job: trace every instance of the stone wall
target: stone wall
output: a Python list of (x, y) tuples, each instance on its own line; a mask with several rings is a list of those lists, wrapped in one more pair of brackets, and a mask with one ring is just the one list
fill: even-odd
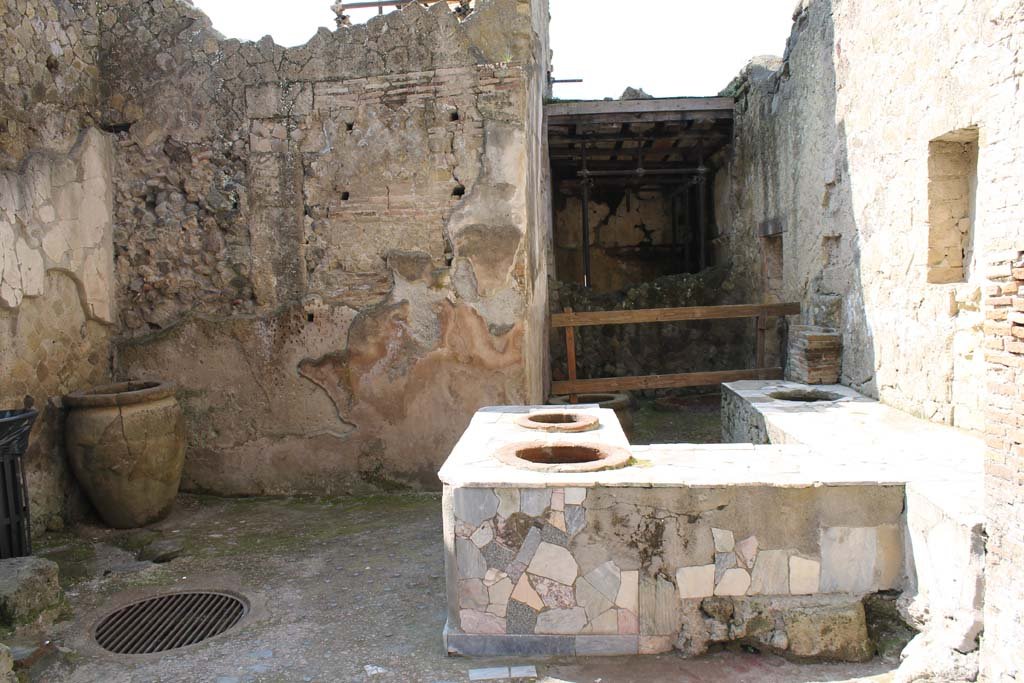
[[(1023, 675), (1016, 654), (1020, 638), (1019, 575), (1009, 560), (1020, 555), (1014, 543), (1024, 525), (1014, 512), (1020, 489), (1013, 477), (1012, 423), (1022, 412), (1006, 392), (1009, 367), (987, 346), (1006, 343), (994, 304), (982, 298), (989, 263), (1020, 246), (1021, 183), (1024, 141), (1019, 134), (1024, 105), (1018, 95), (1024, 76), (1014, 67), (1024, 39), (1024, 7), (995, 0), (866, 4), (856, 0), (805, 0), (798, 8), (784, 59), (756, 59), (730, 88), (738, 100), (734, 154), (721, 191), (732, 199), (733, 219), (724, 238), (738, 263), (768, 295), (802, 300), (805, 323), (839, 328), (843, 336), (842, 382), (916, 416), (986, 434), (995, 445), (988, 475), (989, 575), (984, 665), (991, 677)], [(784, 231), (780, 237), (759, 237), (759, 226), (775, 220)], [(1004, 349), (998, 355), (1012, 364), (1013, 353)]]
[[(894, 406), (930, 420), (977, 430), (982, 427), (984, 404), (983, 358), (977, 351), (981, 343), (980, 275), (968, 266), (967, 281), (944, 284), (929, 283), (930, 212), (929, 143), (974, 130), (978, 140), (971, 257), (1002, 249), (1019, 228), (1019, 203), (1015, 199), (1024, 142), (1014, 133), (1020, 122), (1019, 75), (1005, 76), (1020, 42), (1021, 12), (1011, 4), (992, 1), (973, 2), (965, 9), (956, 1), (891, 3), (879, 8), (854, 0), (805, 0), (798, 9), (784, 60), (756, 59), (732, 87), (738, 98), (734, 152), (726, 184), (731, 187), (733, 214), (725, 238), (755, 291), (758, 287), (804, 303), (804, 322), (841, 329), (843, 336), (842, 382)], [(773, 219), (781, 223), (782, 237), (759, 237), (758, 226)], [(781, 258), (781, 287), (771, 287), (772, 259)]]
[(333, 33), (323, 28), (304, 46), (284, 50), (266, 38), (255, 44), (222, 39), (196, 9), (177, 1), (112, 3), (100, 12), (104, 118), (117, 133), (115, 230), (118, 300), (122, 326), (116, 353), (117, 376), (156, 375), (179, 381), (190, 430), (185, 488), (232, 494), (348, 491), (361, 487), (436, 486), (435, 469), (478, 406), (539, 400), (545, 371), (544, 328), (548, 227), (547, 193), (528, 190), (546, 185), (541, 108), (547, 85), (546, 4), (516, 0), (491, 0), (461, 21), (442, 4), (409, 7)]
[[(655, 279), (660, 276), (684, 272), (681, 248), (672, 249), (671, 197), (665, 192), (626, 190), (601, 187), (593, 189), (589, 206), (591, 239), (591, 287), (598, 292), (614, 291)], [(555, 196), (553, 225), (556, 271), (560, 282), (582, 283), (581, 227), (582, 223), (580, 190), (563, 182)], [(685, 234), (685, 225), (677, 228), (677, 239), (681, 240)]]
[(18, 408), (29, 395), (40, 412), (25, 458), (33, 534), (61, 526), (69, 509), (77, 510), (82, 503), (63, 457), (61, 395), (110, 378), (109, 346), (114, 324), (112, 237), (113, 155), (109, 137), (91, 125), (96, 121), (99, 93), (97, 57), (98, 29), (93, 1), (49, 3), (40, 0), (14, 0), (0, 14), (0, 74), (0, 266), (0, 409)]
[(4, 46), (0, 64), (0, 167), (11, 168), (16, 166), (33, 150), (42, 148), (66, 152), (75, 142), (82, 127), (95, 120), (99, 98), (97, 52), (99, 40), (95, 0), (73, 0), (62, 2), (43, 0), (8, 0), (0, 10), (0, 43)]
[(1024, 397), (1024, 247), (997, 254), (988, 255), (984, 270), (989, 282), (983, 291), (986, 314), (984, 353), (988, 366), (987, 376), (989, 397), (985, 432), (987, 449), (985, 497), (988, 540), (987, 544), (985, 634), (983, 649), (983, 670), (991, 680), (1024, 680), (1024, 656), (1019, 645), (1024, 637), (1024, 622), (1021, 611), (1024, 595), (1021, 583), (1024, 554), (1024, 513), (1021, 506), (1024, 465), (1024, 412), (1021, 408)]

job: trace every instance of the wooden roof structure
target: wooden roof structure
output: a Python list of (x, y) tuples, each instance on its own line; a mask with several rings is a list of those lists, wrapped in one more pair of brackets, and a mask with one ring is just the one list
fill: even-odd
[(636, 184), (639, 180), (645, 185), (679, 184), (681, 175), (694, 175), (704, 166), (709, 158), (731, 142), (734, 102), (731, 97), (690, 97), (653, 99), (558, 102), (545, 105), (550, 159), (554, 175), (561, 178), (588, 177), (596, 181)]

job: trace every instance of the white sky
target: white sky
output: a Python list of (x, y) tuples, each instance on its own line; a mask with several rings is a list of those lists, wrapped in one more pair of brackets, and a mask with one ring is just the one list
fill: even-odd
[[(556, 84), (554, 96), (566, 99), (596, 99), (619, 96), (626, 86), (640, 87), (656, 97), (713, 95), (726, 86), (753, 55), (782, 54), (789, 33), (795, 0), (613, 0), (550, 0), (554, 74), (556, 78), (584, 78), (584, 84)], [(255, 41), (269, 33), (279, 45), (292, 46), (306, 42), (320, 26), (335, 28), (332, 0), (193, 0), (212, 20), (215, 28), (228, 37)], [(354, 21), (360, 22), (376, 13), (375, 9), (350, 12)]]

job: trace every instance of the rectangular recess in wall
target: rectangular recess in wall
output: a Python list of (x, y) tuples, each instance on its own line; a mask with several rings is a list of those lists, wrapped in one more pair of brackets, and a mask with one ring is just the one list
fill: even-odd
[(928, 167), (928, 223), (927, 282), (936, 284), (966, 282), (968, 278), (973, 248), (973, 241), (978, 154), (978, 129), (974, 127), (952, 131), (929, 142)]
[(773, 297), (781, 296), (783, 288), (784, 260), (783, 255), (783, 240), (782, 233), (778, 233), (761, 238), (763, 287), (764, 292)]

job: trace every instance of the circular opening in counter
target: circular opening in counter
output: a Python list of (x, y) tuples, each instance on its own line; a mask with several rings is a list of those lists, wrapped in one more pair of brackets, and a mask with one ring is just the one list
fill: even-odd
[(556, 412), (538, 412), (520, 416), (516, 420), (517, 424), (522, 427), (539, 431), (571, 433), (585, 431), (599, 427), (598, 417), (584, 413), (564, 411)]
[(603, 458), (600, 449), (590, 447), (570, 445), (552, 445), (550, 446), (538, 446), (519, 449), (516, 454), (518, 458), (534, 463), (547, 465), (554, 464), (565, 464), (588, 463), (599, 461)]
[(502, 463), (521, 468), (554, 472), (588, 472), (625, 467), (629, 462), (630, 454), (626, 449), (609, 445), (593, 443), (559, 443), (528, 442), (509, 444), (499, 449), (495, 455)]
[(814, 389), (788, 389), (771, 392), (767, 395), (773, 399), (796, 402), (829, 402), (841, 399), (843, 396), (837, 393)]

